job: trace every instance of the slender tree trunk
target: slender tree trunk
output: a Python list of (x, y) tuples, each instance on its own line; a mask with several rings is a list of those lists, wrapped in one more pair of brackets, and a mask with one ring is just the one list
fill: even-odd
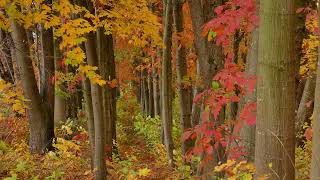
[(145, 105), (145, 91), (144, 82), (143, 77), (144, 79), (143, 75), (143, 71), (140, 70), (139, 74), (140, 72), (140, 96), (141, 112), (144, 113), (145, 113), (146, 108)]
[[(55, 88), (54, 81), (51, 80), (54, 76), (55, 71), (54, 52), (54, 48), (53, 29), (51, 28), (45, 30), (43, 26), (41, 26), (41, 45), (42, 53), (40, 73), (40, 95), (42, 98), (44, 109), (47, 113), (47, 128), (48, 142), (53, 140), (54, 136), (54, 112)], [(52, 4), (52, 0), (46, 0), (46, 5), (50, 5)]]
[(155, 113), (154, 115), (154, 98), (153, 91), (154, 93), (153, 89), (152, 74), (153, 73), (148, 73), (147, 81), (148, 87), (148, 91), (149, 97), (148, 102), (149, 108), (149, 112), (148, 114), (152, 117), (154, 117)]
[(4, 32), (5, 31), (0, 30), (0, 78), (4, 79), (6, 82), (15, 83), (13, 65), (13, 59), (11, 56), (10, 49), (11, 43), (10, 38), (11, 38), (9, 34)]
[[(106, 140), (106, 119), (104, 118), (103, 109), (103, 104), (102, 99), (103, 95), (102, 88), (97, 84), (93, 84), (95, 83), (91, 82), (91, 92), (93, 112), (94, 119), (95, 139), (95, 153), (94, 163), (95, 175), (95, 179), (98, 180), (106, 179), (106, 165), (105, 160), (106, 154), (105, 150)], [(98, 67), (98, 58), (96, 50), (95, 38), (95, 34), (91, 33), (87, 35), (87, 40), (85, 43), (86, 52), (88, 63), (89, 65)]]
[[(54, 113), (54, 121), (56, 127), (60, 122), (65, 122), (66, 118), (66, 99), (57, 93), (55, 93), (55, 97), (54, 104), (55, 102)], [(59, 41), (55, 41), (54, 45), (55, 67), (56, 71), (59, 72), (64, 72), (64, 71), (61, 64), (62, 56), (59, 47)]]
[[(205, 22), (206, 22), (213, 17), (212, 9), (217, 6), (222, 4), (225, 1), (221, 0), (213, 2), (209, 0), (200, 1), (198, 0), (188, 0), (192, 21), (193, 30), (195, 35), (195, 47), (197, 55), (198, 60), (197, 61), (197, 73), (196, 77), (197, 83), (194, 90), (194, 95), (201, 93), (204, 89), (209, 87), (211, 83), (213, 77), (217, 72), (217, 71), (223, 67), (223, 62), (224, 58), (222, 48), (217, 46), (212, 43), (207, 42), (207, 39), (202, 36), (202, 28)], [(197, 125), (200, 121), (201, 106), (201, 102), (197, 104), (194, 103), (192, 109), (192, 120), (193, 126)]]
[(21, 25), (14, 21), (13, 21), (11, 25), (12, 31), (11, 35), (13, 40), (16, 51), (16, 58), (18, 66), (20, 70), (22, 83), (23, 83), (23, 89), (25, 97), (30, 100), (31, 103), (28, 104), (28, 111), (30, 127), (30, 138), (29, 142), (30, 148), (31, 153), (36, 153), (43, 154), (50, 143), (48, 140), (47, 123), (46, 112), (43, 108), (42, 99), (38, 91), (37, 83), (34, 72), (32, 64), (32, 60), (30, 58), (30, 54), (26, 32)]
[[(177, 77), (178, 89), (179, 93), (180, 107), (180, 121), (182, 130), (184, 131), (192, 127), (191, 121), (192, 101), (192, 87), (184, 83), (185, 78), (187, 75), (187, 69), (186, 50), (185, 45), (178, 39), (176, 43), (177, 43), (176, 61)], [(183, 18), (183, 14), (182, 10), (183, 2), (179, 0), (173, 0), (173, 8), (174, 18), (175, 30), (179, 38), (181, 33), (183, 33), (184, 29)], [(184, 155), (192, 146), (192, 140), (187, 140), (182, 143), (182, 151)]]
[[(102, 70), (103, 78), (109, 82), (116, 80), (115, 65), (114, 50), (113, 43), (113, 39), (112, 35), (107, 35), (105, 34), (103, 29), (99, 29), (98, 34), (98, 47), (99, 55), (100, 67)], [(107, 144), (110, 148), (110, 152), (108, 154), (109, 157), (113, 156), (112, 155), (113, 140), (116, 140), (116, 88), (114, 87), (110, 87), (108, 84), (104, 89), (103, 99), (104, 103), (104, 114), (109, 117), (106, 120), (106, 125)]]
[(84, 99), (86, 115), (88, 128), (89, 139), (91, 154), (91, 168), (94, 169), (94, 162), (95, 142), (95, 138), (94, 121), (94, 117), (92, 101), (91, 96), (91, 90), (90, 81), (87, 79), (86, 78), (83, 82)]
[[(211, 80), (208, 74), (210, 66), (209, 61), (209, 56), (207, 44), (205, 38), (201, 36), (202, 31), (202, 27), (205, 22), (204, 16), (203, 13), (203, 7), (201, 3), (197, 0), (188, 0), (190, 8), (193, 29), (195, 36), (195, 47), (198, 59), (197, 62), (197, 73), (196, 77), (198, 85), (196, 83), (194, 95), (196, 95), (202, 92), (204, 88), (199, 85), (200, 83), (204, 85), (205, 84), (210, 84)], [(192, 118), (193, 126), (199, 124), (200, 118), (201, 106), (197, 104), (194, 103), (192, 109)]]
[(165, 47), (163, 50), (162, 68), (161, 89), (161, 111), (164, 130), (164, 140), (167, 152), (167, 156), (169, 161), (169, 166), (174, 166), (173, 155), (173, 151), (172, 128), (172, 91), (171, 87), (172, 83), (171, 54), (172, 40), (172, 23), (173, 19), (172, 14), (172, 0), (166, 0), (165, 7), (166, 10), (164, 18), (164, 30), (163, 39)]
[[(290, 180), (294, 179), (295, 175), (294, 165), (295, 161), (295, 133), (294, 129), (295, 109), (295, 101), (296, 95), (295, 91), (296, 81), (295, 77), (297, 72), (296, 63), (295, 41), (293, 37), (295, 37), (296, 17), (295, 13), (296, 9), (294, 1), (285, 0), (281, 1), (275, 0), (261, 0), (260, 12), (261, 22), (259, 36), (259, 41), (257, 81), (257, 113), (255, 161), (257, 168), (257, 175), (271, 174), (271, 179), (286, 179)], [(273, 170), (267, 165), (272, 164), (272, 169)]]
[(159, 79), (159, 75), (158, 75), (156, 67), (154, 67), (155, 61), (155, 59), (153, 59), (152, 76), (153, 91), (154, 107), (154, 112), (155, 116), (160, 116), (160, 92)]
[(149, 114), (149, 93), (147, 80), (148, 78), (147, 73), (144, 69), (142, 73), (143, 75), (142, 79), (143, 87), (143, 94), (144, 112), (145, 116), (148, 116)]
[[(246, 124), (244, 124), (243, 128), (240, 130), (241, 144), (245, 149), (243, 150), (247, 153), (245, 158), (249, 161), (254, 161), (255, 145), (255, 131), (256, 127), (255, 125), (249, 126)], [(256, 76), (257, 72), (258, 47), (259, 41), (259, 31), (260, 30), (256, 29), (252, 32), (252, 36), (250, 48), (246, 61), (246, 68), (245, 73), (250, 76)], [(240, 104), (241, 108), (240, 106), (238, 113), (238, 118), (240, 113), (240, 112), (245, 104), (252, 103), (256, 102), (256, 90), (255, 88), (254, 92), (246, 95), (243, 98)]]
[[(302, 96), (298, 109), (296, 117), (296, 122), (295, 126), (296, 132), (295, 130), (297, 136), (304, 134), (302, 133), (303, 129), (304, 123), (308, 122), (310, 117), (312, 116), (313, 110), (313, 102), (315, 94), (316, 80), (316, 74), (313, 72), (311, 72), (311, 73), (307, 79), (305, 85), (302, 95)], [(298, 137), (296, 143), (298, 146), (303, 144), (303, 139), (299, 137)]]

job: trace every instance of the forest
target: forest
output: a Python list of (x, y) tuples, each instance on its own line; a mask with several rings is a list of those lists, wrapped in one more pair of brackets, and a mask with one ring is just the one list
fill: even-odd
[(320, 38), (320, 0), (0, 0), (0, 179), (9, 180), (103, 180), (107, 179), (132, 180), (162, 179), (237, 180), (320, 180)]

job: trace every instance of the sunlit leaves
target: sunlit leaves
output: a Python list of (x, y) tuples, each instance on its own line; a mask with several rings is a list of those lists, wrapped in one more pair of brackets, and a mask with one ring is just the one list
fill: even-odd
[(302, 11), (300, 12), (306, 13), (306, 20), (305, 24), (307, 31), (308, 35), (304, 40), (303, 38), (302, 49), (302, 56), (300, 62), (301, 66), (300, 67), (300, 75), (305, 76), (309, 71), (314, 72), (316, 69), (318, 58), (318, 47), (320, 43), (319, 38), (319, 36), (318, 15), (316, 11), (309, 8), (300, 8), (298, 12)]
[(87, 78), (89, 78), (92, 82), (100, 85), (101, 86), (106, 84), (106, 81), (102, 79), (102, 77), (94, 72), (99, 68), (95, 67), (86, 65), (80, 65), (79, 68), (80, 73), (84, 74)]
[(2, 80), (0, 80), (0, 110), (1, 108), (0, 114), (0, 118), (1, 118), (5, 115), (6, 111), (8, 112), (12, 112), (12, 111), (21, 115), (25, 113), (27, 99), (23, 96), (22, 91), (19, 90), (14, 86), (13, 85)]

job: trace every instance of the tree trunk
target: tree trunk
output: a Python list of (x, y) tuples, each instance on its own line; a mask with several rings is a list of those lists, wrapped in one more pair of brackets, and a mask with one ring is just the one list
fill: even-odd
[(90, 82), (88, 79), (84, 79), (83, 83), (84, 99), (85, 107), (87, 122), (89, 139), (91, 154), (91, 168), (94, 169), (94, 160), (95, 140), (95, 136), (94, 121), (94, 117), (92, 101), (91, 96), (91, 89)]
[(304, 123), (308, 122), (310, 117), (312, 116), (313, 110), (313, 102), (315, 94), (316, 80), (316, 74), (313, 72), (311, 72), (306, 81), (305, 86), (303, 91), (302, 96), (298, 109), (296, 117), (296, 125), (295, 123), (296, 134), (298, 137), (296, 143), (298, 146), (303, 144), (303, 139), (299, 137), (299, 136), (305, 134), (302, 132), (303, 130)]
[[(100, 69), (102, 70), (102, 74), (103, 78), (109, 82), (113, 82), (116, 78), (115, 67), (115, 62), (113, 44), (113, 39), (112, 35), (107, 35), (104, 33), (104, 29), (100, 28), (98, 31), (98, 47), (99, 55)], [(104, 114), (109, 118), (106, 118), (106, 128), (107, 144), (110, 148), (110, 151), (107, 153), (110, 158), (112, 155), (113, 140), (116, 140), (116, 87), (110, 87), (108, 84), (104, 89), (103, 98)]]
[(23, 89), (25, 97), (32, 102), (28, 104), (28, 111), (30, 127), (30, 138), (29, 142), (30, 148), (31, 153), (36, 153), (43, 154), (50, 143), (48, 140), (47, 123), (48, 125), (46, 112), (43, 108), (42, 99), (38, 91), (37, 83), (34, 72), (30, 55), (28, 44), (27, 36), (25, 31), (22, 26), (15, 21), (13, 21), (11, 25), (12, 31), (11, 33), (14, 44), (16, 50), (16, 58), (18, 66), (20, 70), (21, 78), (23, 85)]
[[(59, 123), (64, 122), (65, 122), (66, 118), (66, 99), (57, 93), (55, 93), (55, 97), (54, 104), (55, 102), (54, 113), (54, 120), (55, 126), (59, 125)], [(59, 47), (59, 41), (56, 40), (54, 43), (54, 50), (55, 64), (55, 68), (57, 72), (64, 72), (64, 71), (61, 64), (62, 56)]]
[(317, 74), (317, 76), (315, 94), (315, 99), (314, 116), (313, 132), (312, 141), (312, 151), (311, 170), (311, 180), (318, 180), (320, 177), (320, 143), (319, 145), (320, 139), (320, 64), (318, 61)]
[[(245, 149), (243, 150), (247, 153), (245, 158), (249, 161), (254, 161), (255, 145), (255, 131), (256, 127), (255, 125), (249, 126), (246, 124), (244, 124), (243, 128), (240, 130), (241, 144)], [(250, 47), (246, 61), (246, 68), (245, 73), (250, 76), (256, 76), (257, 72), (258, 47), (259, 41), (259, 31), (260, 30), (256, 29), (252, 32), (252, 37)], [(254, 92), (245, 95), (241, 101), (239, 111), (241, 111), (244, 105), (249, 103), (253, 103), (256, 102), (256, 90), (255, 88)], [(241, 112), (238, 112), (238, 118), (240, 113)]]
[[(296, 62), (295, 41), (293, 37), (295, 37), (296, 17), (295, 13), (296, 9), (294, 1), (261, 0), (260, 12), (261, 22), (259, 36), (259, 41), (257, 83), (257, 113), (255, 161), (257, 168), (257, 175), (271, 174), (271, 179), (286, 179), (290, 180), (294, 179), (295, 175), (294, 165), (295, 161), (295, 133), (294, 129), (295, 107), (295, 101), (296, 95), (295, 90), (296, 82), (295, 78), (297, 73)], [(273, 170), (267, 165), (272, 164), (272, 169)]]
[(150, 109), (149, 102), (149, 96), (148, 81), (148, 75), (146, 70), (143, 70), (143, 81), (144, 93), (143, 91), (144, 95), (144, 98), (145, 116), (149, 116), (150, 115), (149, 112), (150, 112), (149, 107)]
[[(92, 82), (91, 83), (91, 92), (93, 112), (94, 119), (95, 139), (95, 153), (94, 163), (95, 175), (95, 179), (98, 180), (106, 179), (106, 165), (105, 160), (106, 154), (105, 150), (106, 140), (106, 120), (104, 117), (103, 110), (102, 93), (102, 89), (99, 85)], [(95, 38), (95, 34), (91, 33), (87, 35), (87, 40), (85, 44), (87, 59), (89, 65), (98, 67), (98, 58), (96, 50)]]
[[(317, 67), (316, 86), (315, 92), (314, 109), (314, 121), (313, 125), (312, 148), (311, 170), (311, 174), (310, 176), (311, 180), (316, 180), (320, 179), (320, 143), (319, 145), (320, 139), (320, 48), (318, 48), (318, 62)], [(318, 17), (320, 17), (320, 7), (318, 4)]]
[[(54, 76), (55, 71), (54, 52), (54, 48), (53, 29), (51, 28), (45, 30), (42, 24), (41, 29), (41, 45), (42, 53), (40, 73), (40, 96), (42, 97), (43, 107), (44, 105), (44, 110), (47, 111), (47, 129), (48, 141), (52, 141), (54, 137), (54, 108), (55, 92), (54, 81), (51, 80)], [(52, 4), (52, 0), (46, 0), (46, 5), (50, 5)]]
[(13, 84), (15, 83), (14, 74), (13, 62), (13, 58), (11, 55), (10, 49), (11, 45), (11, 38), (9, 34), (4, 32), (5, 31), (0, 30), (0, 71), (0, 78), (4, 80)]
[(172, 14), (172, 0), (166, 0), (165, 6), (166, 12), (165, 10), (164, 23), (164, 30), (163, 39), (165, 47), (163, 50), (162, 68), (161, 79), (161, 116), (163, 122), (164, 134), (164, 140), (167, 152), (167, 156), (169, 161), (169, 166), (174, 166), (173, 155), (173, 151), (172, 128), (172, 91), (171, 87), (172, 79), (171, 58), (172, 36), (172, 23), (173, 19)]
[(152, 117), (154, 117), (155, 116), (154, 111), (154, 102), (153, 87), (152, 77), (152, 73), (150, 73), (148, 72), (147, 82), (148, 86), (148, 91), (149, 97), (148, 102), (149, 108), (149, 112), (148, 114)]
[[(222, 4), (224, 1), (220, 0), (212, 3), (210, 0), (198, 1), (200, 0), (188, 0), (192, 21), (192, 25), (195, 36), (195, 47), (197, 55), (198, 60), (197, 61), (197, 70), (196, 81), (197, 83), (194, 91), (194, 95), (201, 93), (204, 89), (209, 87), (211, 83), (213, 77), (217, 72), (217, 71), (223, 67), (223, 62), (224, 58), (222, 48), (218, 47), (214, 44), (208, 42), (206, 38), (201, 35), (203, 26), (209, 19), (213, 17), (212, 9), (217, 6)], [(192, 120), (193, 126), (198, 125), (200, 120), (201, 106), (201, 102), (197, 104), (194, 103), (192, 109)]]
[(154, 112), (155, 116), (160, 116), (160, 92), (159, 79), (159, 75), (158, 75), (156, 67), (154, 67), (155, 61), (155, 59), (153, 59), (152, 76), (153, 92), (154, 108)]
[[(186, 50), (185, 45), (178, 39), (177, 42), (176, 59), (177, 79), (179, 96), (180, 104), (180, 119), (181, 129), (184, 131), (192, 127), (191, 121), (192, 101), (192, 87), (184, 83), (184, 80), (187, 75), (187, 69)], [(173, 8), (174, 18), (175, 30), (177, 34), (178, 37), (180, 37), (180, 34), (183, 33), (184, 29), (183, 18), (183, 14), (182, 10), (183, 2), (179, 0), (173, 0)], [(185, 154), (192, 146), (192, 140), (187, 140), (182, 143), (182, 153)]]

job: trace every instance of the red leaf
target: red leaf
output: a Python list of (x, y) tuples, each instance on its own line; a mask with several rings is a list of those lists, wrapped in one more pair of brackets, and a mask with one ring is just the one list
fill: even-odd
[(184, 141), (190, 138), (193, 133), (193, 131), (185, 131), (182, 135), (182, 140)]
[(296, 11), (296, 13), (300, 13), (304, 11), (306, 9), (304, 8), (298, 8)]
[(193, 153), (197, 155), (203, 154), (201, 153), (204, 151), (202, 147), (199, 147), (197, 146), (193, 148)]
[(206, 153), (210, 155), (213, 153), (213, 147), (212, 146), (208, 146), (206, 149)]
[(218, 15), (220, 15), (224, 9), (224, 7), (222, 6), (218, 6), (218, 7), (214, 9), (214, 12)]
[(312, 140), (313, 131), (312, 128), (311, 129), (310, 127), (306, 129), (305, 134), (306, 139), (310, 141), (311, 140)]

